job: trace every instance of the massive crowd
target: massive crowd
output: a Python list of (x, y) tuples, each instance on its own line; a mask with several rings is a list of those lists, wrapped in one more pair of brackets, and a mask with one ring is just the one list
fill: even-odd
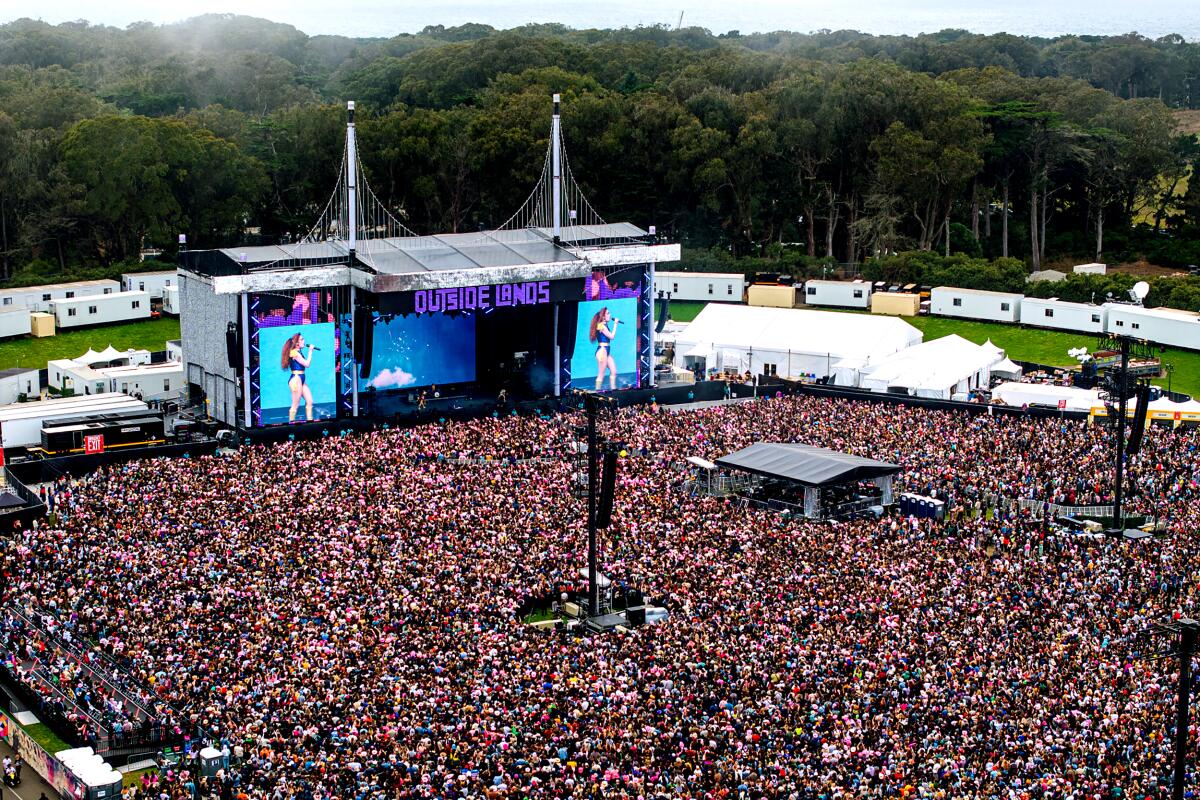
[[(1109, 499), (1107, 432), (1078, 422), (963, 414), (812, 398), (784, 398), (684, 412), (624, 410), (602, 427), (626, 445), (614, 524), (603, 538), (603, 570), (670, 609), (665, 622), (593, 639), (550, 633), (523, 625), (516, 611), (526, 599), (579, 589), (586, 514), (567, 489), (574, 468), (566, 454), (579, 418), (502, 418), (244, 448), (232, 456), (134, 462), (58, 487), (55, 521), (13, 537), (3, 552), (4, 599), (53, 616), (77, 640), (88, 640), (186, 716), (182, 727), (230, 753), (217, 780), (178, 769), (147, 790), (154, 797), (355, 798), (411, 797), (848, 798), (1161, 798), (1170, 779), (1171, 661), (1152, 657), (1166, 646), (1153, 624), (1195, 610), (1200, 436), (1193, 430), (1152, 430), (1129, 471), (1132, 509), (1165, 517), (1167, 534), (1151, 540), (1096, 539), (1046, 530), (1040, 514), (1020, 511), (1017, 498), (1091, 504)], [(905, 467), (897, 488), (946, 498), (954, 510), (945, 521), (899, 519), (815, 524), (677, 492), (687, 456), (717, 457), (759, 439), (806, 442), (893, 461)]]

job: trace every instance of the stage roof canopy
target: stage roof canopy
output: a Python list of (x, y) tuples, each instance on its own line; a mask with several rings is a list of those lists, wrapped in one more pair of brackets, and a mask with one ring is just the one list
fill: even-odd
[[(366, 239), (357, 241), (356, 257), (361, 268), (385, 275), (404, 275), (436, 272), (578, 263), (582, 258), (569, 247), (588, 247), (618, 243), (645, 244), (651, 239), (647, 232), (629, 222), (586, 226), (563, 226), (560, 244), (554, 242), (551, 228), (533, 228)], [(233, 248), (214, 251), (192, 251), (183, 255), (187, 266), (216, 274), (231, 274), (245, 269), (268, 270), (347, 263), (350, 243), (343, 239), (328, 239), (318, 242)]]
[(812, 487), (834, 486), (896, 474), (901, 471), (901, 467), (895, 464), (873, 460), (805, 444), (760, 442), (716, 460), (716, 466), (789, 481)]

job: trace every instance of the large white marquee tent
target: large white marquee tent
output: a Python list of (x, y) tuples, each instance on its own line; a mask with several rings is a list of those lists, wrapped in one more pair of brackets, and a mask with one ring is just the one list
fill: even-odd
[(764, 373), (770, 365), (779, 377), (795, 378), (810, 375), (820, 378), (836, 374), (839, 383), (853, 383), (858, 370), (922, 341), (921, 331), (899, 318), (837, 312), (717, 304), (709, 303), (685, 330), (676, 335), (675, 364), (685, 368), (699, 366), (706, 370)]
[(992, 368), (1005, 360), (1003, 351), (991, 344), (977, 345), (955, 334), (919, 344), (891, 355), (859, 371), (859, 387), (879, 392), (905, 393), (917, 397), (950, 400), (955, 393), (964, 393), (974, 389), (989, 387)]

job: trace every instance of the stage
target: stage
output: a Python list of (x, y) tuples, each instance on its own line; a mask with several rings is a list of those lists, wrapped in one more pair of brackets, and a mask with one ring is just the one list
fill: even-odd
[(621, 392), (653, 386), (655, 319), (651, 297), (656, 263), (679, 260), (679, 245), (662, 243), (652, 228), (603, 221), (588, 207), (585, 214), (562, 206), (561, 196), (578, 198), (571, 174), (560, 161), (561, 143), (556, 101), (546, 172), (524, 208), (500, 229), (419, 236), (398, 223), (367, 189), (357, 161), (352, 105), (347, 130), (347, 167), (326, 214), (302, 241), (291, 244), (182, 252), (180, 275), (181, 329), (189, 394), (203, 399), (212, 418), (244, 430), (315, 423), (480, 412), (490, 403), (499, 414), (510, 403), (563, 397), (578, 389)]

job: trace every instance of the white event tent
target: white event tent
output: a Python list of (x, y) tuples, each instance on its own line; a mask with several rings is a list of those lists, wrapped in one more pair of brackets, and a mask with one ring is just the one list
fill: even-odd
[(1057, 408), (1060, 401), (1066, 401), (1065, 409), (1072, 411), (1090, 411), (1093, 407), (1102, 405), (1098, 391), (1075, 387), (1012, 382), (1001, 384), (992, 390), (992, 399), (1010, 406), (1038, 406)]
[(838, 383), (852, 383), (859, 369), (922, 341), (922, 332), (900, 318), (813, 310), (729, 305), (709, 303), (687, 328), (676, 336), (675, 365), (686, 368), (700, 367), (706, 370), (769, 373), (788, 378), (838, 376)]
[(1003, 351), (993, 345), (977, 345), (955, 334), (910, 347), (859, 370), (858, 386), (878, 392), (905, 393), (917, 397), (949, 400), (955, 394), (989, 386), (991, 368), (1005, 360)]

